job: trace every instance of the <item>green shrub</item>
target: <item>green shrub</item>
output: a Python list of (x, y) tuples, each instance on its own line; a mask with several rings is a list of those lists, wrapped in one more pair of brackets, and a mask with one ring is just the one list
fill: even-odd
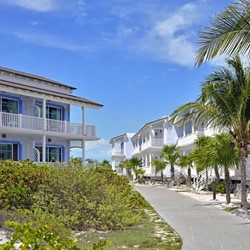
[(33, 197), (34, 193), (38, 190), (39, 185), (43, 183), (47, 183), (48, 179), (50, 178), (52, 169), (47, 167), (34, 165), (34, 163), (28, 160), (16, 162), (9, 160), (1, 161), (0, 162), (0, 209), (9, 209), (28, 208), (32, 205), (34, 201)]
[(141, 200), (137, 198), (130, 185), (128, 180), (115, 174), (111, 169), (101, 166), (96, 166), (86, 171), (78, 162), (71, 163), (67, 166), (60, 165), (60, 169), (46, 166), (39, 166), (29, 161), (14, 162), (10, 161), (2, 161), (0, 164), (0, 210), (9, 212), (9, 216), (1, 217), (2, 221), (5, 221), (7, 217), (11, 219), (13, 215), (19, 221), (33, 221), (37, 226), (47, 224), (52, 232), (59, 233), (55, 229), (62, 228), (61, 224), (73, 230), (82, 230), (90, 228), (101, 230), (121, 229), (138, 221), (141, 215), (141, 209), (142, 205)]
[(216, 192), (219, 193), (225, 194), (226, 192), (226, 190), (224, 182), (217, 182), (216, 185)]
[(88, 228), (95, 228), (100, 230), (119, 229), (123, 228), (136, 222), (139, 218), (140, 214), (135, 209), (139, 206), (129, 195), (134, 191), (132, 191), (128, 181), (124, 178), (117, 176), (112, 170), (100, 168), (93, 168), (87, 171), (82, 168), (66, 168), (59, 171), (51, 178), (50, 182), (45, 185), (40, 186), (40, 190), (36, 195), (36, 202), (34, 206), (38, 207), (47, 212), (55, 215), (60, 222), (74, 229), (80, 230)]
[[(22, 223), (8, 221), (5, 225), (15, 230), (10, 241), (0, 245), (0, 249), (3, 250), (26, 249), (25, 250), (31, 249), (48, 250), (81, 250), (76, 244), (76, 240), (69, 238), (63, 240), (57, 235), (49, 231), (46, 225), (41, 227), (37, 227), (30, 223), (26, 223), (22, 224)], [(111, 243), (108, 241), (101, 241), (93, 244), (92, 250), (104, 250), (105, 246)]]

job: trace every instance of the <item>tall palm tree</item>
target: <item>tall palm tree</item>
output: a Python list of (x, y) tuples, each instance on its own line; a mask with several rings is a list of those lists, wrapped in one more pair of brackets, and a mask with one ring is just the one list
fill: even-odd
[(160, 172), (161, 172), (162, 185), (164, 184), (164, 180), (163, 171), (166, 167), (166, 163), (165, 162), (160, 160), (155, 159), (152, 161), (152, 165), (155, 166), (155, 177), (159, 171)]
[(197, 51), (196, 62), (195, 64), (198, 66), (204, 62), (213, 59), (215, 56), (225, 54), (231, 55), (236, 54), (243, 54), (247, 53), (250, 59), (250, 4), (249, 0), (240, 0), (230, 4), (220, 13), (213, 18), (210, 19), (211, 27), (204, 27), (200, 33), (198, 42), (200, 46), (199, 50)]
[(223, 168), (224, 170), (225, 179), (224, 180), (226, 192), (226, 199), (227, 203), (231, 203), (230, 190), (230, 174), (229, 169), (238, 166), (239, 158), (239, 154), (235, 147), (233, 138), (228, 134), (223, 133), (221, 134), (217, 134), (213, 139), (214, 141), (213, 146), (215, 147), (210, 147), (210, 151), (219, 166)]
[(171, 120), (175, 123), (184, 123), (188, 118), (200, 124), (207, 124), (216, 129), (227, 132), (236, 140), (236, 146), (239, 150), (240, 157), (241, 185), (241, 206), (246, 210), (249, 206), (247, 199), (246, 172), (246, 167), (247, 149), (249, 144), (250, 134), (250, 71), (249, 67), (244, 67), (238, 55), (231, 59), (227, 59), (228, 68), (220, 68), (209, 75), (201, 87), (201, 92), (199, 97), (196, 102), (191, 102), (180, 107), (173, 112)]
[(175, 179), (175, 170), (174, 166), (178, 164), (178, 159), (180, 155), (178, 151), (179, 151), (179, 147), (175, 144), (171, 145), (165, 145), (162, 150), (161, 157), (165, 159), (165, 163), (168, 164), (170, 164), (171, 179), (172, 185), (174, 185)]

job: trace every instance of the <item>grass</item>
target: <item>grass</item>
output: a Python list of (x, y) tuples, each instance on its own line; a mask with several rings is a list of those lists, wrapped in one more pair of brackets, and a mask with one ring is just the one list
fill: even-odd
[(132, 227), (119, 231), (109, 231), (105, 232), (91, 231), (82, 232), (77, 235), (79, 246), (87, 248), (91, 247), (93, 243), (102, 240), (107, 240), (111, 241), (111, 245), (105, 248), (106, 249), (114, 250), (121, 249), (126, 249), (133, 250), (131, 249), (150, 250), (161, 250), (165, 249), (172, 250), (177, 250), (181, 249), (182, 241), (178, 234), (166, 223), (162, 220), (158, 214), (151, 208), (149, 209), (147, 208), (143, 217), (140, 222)]
[(230, 212), (235, 210), (239, 208), (237, 207), (224, 207), (223, 210), (227, 212)]

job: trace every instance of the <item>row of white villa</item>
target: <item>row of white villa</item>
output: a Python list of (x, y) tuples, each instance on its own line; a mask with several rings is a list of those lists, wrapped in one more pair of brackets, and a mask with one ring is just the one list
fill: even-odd
[[(142, 159), (143, 164), (143, 168), (145, 171), (145, 176), (155, 176), (155, 168), (151, 164), (153, 159), (159, 159), (164, 145), (169, 145), (176, 144), (180, 149), (180, 154), (188, 154), (194, 147), (194, 141), (199, 136), (212, 136), (216, 134), (214, 130), (208, 127), (202, 127), (191, 122), (187, 122), (184, 126), (178, 126), (174, 125), (169, 122), (169, 117), (163, 117), (163, 118), (147, 123), (136, 133), (125, 133), (115, 137), (110, 140), (112, 147), (112, 168), (117, 171), (118, 174), (126, 175), (126, 170), (118, 167), (122, 161), (135, 157)], [(231, 171), (232, 180), (240, 180), (239, 171), (236, 169)], [(164, 174), (168, 177), (170, 177), (170, 166), (166, 166)], [(177, 173), (187, 174), (186, 169), (181, 169), (176, 166)], [(196, 169), (192, 169), (191, 173), (193, 178), (198, 178)], [(212, 169), (207, 173), (212, 179), (214, 175), (214, 172)], [(250, 176), (250, 169), (248, 166), (247, 171), (247, 175)], [(221, 169), (221, 176), (223, 179), (223, 173)], [(204, 176), (205, 172), (199, 174)]]
[[(53, 161), (66, 162), (70, 159), (70, 155), (71, 149), (76, 148), (82, 149), (82, 158), (85, 159), (85, 142), (99, 139), (96, 135), (96, 127), (93, 125), (88, 125), (85, 120), (85, 108), (100, 109), (102, 105), (84, 98), (72, 95), (72, 93), (76, 88), (39, 76), (26, 73), (2, 67), (0, 67), (0, 160), (9, 159), (17, 160), (28, 159), (38, 162), (49, 162)], [(82, 117), (81, 123), (76, 123), (71, 121), (71, 106), (77, 106)]]

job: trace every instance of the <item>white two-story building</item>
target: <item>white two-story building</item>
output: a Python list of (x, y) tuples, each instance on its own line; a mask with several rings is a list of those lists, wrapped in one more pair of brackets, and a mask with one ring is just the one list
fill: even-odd
[[(103, 105), (71, 94), (76, 88), (43, 77), (14, 70), (2, 67), (0, 67), (0, 160), (9, 159), (18, 160), (29, 159), (38, 162), (49, 162), (53, 161), (66, 162), (70, 159), (70, 149), (75, 148), (81, 148), (83, 161), (85, 158), (85, 142), (99, 139), (96, 135), (96, 129), (94, 125), (88, 125), (85, 120), (85, 112), (86, 108), (95, 109), (100, 109)], [(82, 123), (76, 123), (71, 121), (71, 105), (79, 107)]]
[[(176, 144), (180, 149), (180, 153), (184, 155), (190, 153), (194, 147), (194, 143), (196, 139), (200, 136), (212, 136), (216, 134), (216, 131), (208, 127), (204, 127), (194, 124), (190, 121), (182, 126), (173, 125), (169, 120), (169, 117), (163, 117), (163, 118), (150, 122), (146, 124), (136, 133), (132, 137), (131, 144), (133, 147), (132, 154), (130, 150), (130, 155), (123, 154), (123, 158), (119, 159), (122, 161), (124, 159), (128, 159), (132, 157), (136, 157), (142, 160), (143, 164), (143, 168), (145, 171), (145, 176), (155, 176), (155, 169), (152, 165), (152, 159), (161, 159), (161, 155), (162, 151), (164, 145), (171, 145)], [(166, 166), (164, 173), (165, 176), (170, 176), (170, 166)], [(176, 171), (184, 173), (185, 175), (186, 169), (181, 169), (177, 166), (175, 166)], [(194, 167), (191, 172), (193, 178), (197, 177), (197, 172)], [(212, 175), (214, 174), (212, 169), (210, 169), (208, 174)], [(232, 176), (236, 175), (238, 171), (232, 171)], [(114, 151), (112, 151), (112, 159), (115, 159)], [(116, 169), (119, 173), (119, 168), (115, 168), (115, 165), (113, 165), (113, 169)], [(117, 138), (115, 137), (111, 139), (111, 143)]]

